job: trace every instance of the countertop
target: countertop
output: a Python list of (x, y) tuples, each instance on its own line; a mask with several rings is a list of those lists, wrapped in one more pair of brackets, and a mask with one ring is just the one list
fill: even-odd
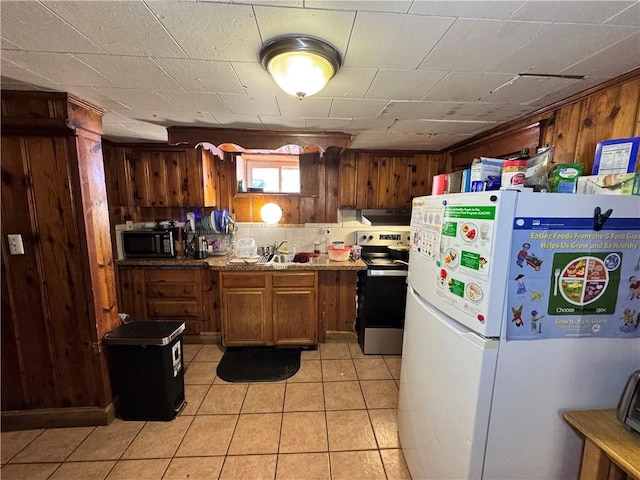
[(286, 269), (282, 270), (275, 269), (270, 265), (260, 265), (256, 264), (244, 265), (229, 265), (226, 263), (234, 257), (233, 253), (221, 256), (211, 256), (201, 260), (196, 260), (192, 258), (142, 259), (121, 259), (116, 261), (116, 265), (120, 268), (151, 268), (174, 269), (196, 269), (209, 268), (213, 270), (226, 271), (309, 271), (332, 270), (366, 270), (367, 266), (362, 260), (339, 262), (329, 260), (328, 254), (320, 254), (318, 257), (312, 258), (310, 262), (304, 263), (289, 263)]

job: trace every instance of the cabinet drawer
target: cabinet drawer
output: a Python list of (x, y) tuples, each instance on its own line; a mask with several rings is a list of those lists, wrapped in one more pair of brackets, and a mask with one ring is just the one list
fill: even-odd
[(315, 284), (315, 280), (316, 274), (312, 272), (302, 272), (298, 273), (273, 273), (272, 284), (274, 288), (291, 287), (313, 287)]
[(227, 272), (221, 274), (222, 278), (221, 282), (223, 288), (266, 288), (266, 273), (225, 273)]
[(189, 283), (161, 282), (147, 282), (147, 296), (150, 298), (197, 298), (197, 285), (195, 282)]
[(198, 305), (196, 301), (180, 301), (150, 300), (148, 302), (148, 313), (149, 317), (199, 317)]
[(158, 269), (149, 269), (145, 271), (146, 282), (152, 282), (184, 283), (197, 282), (199, 270)]

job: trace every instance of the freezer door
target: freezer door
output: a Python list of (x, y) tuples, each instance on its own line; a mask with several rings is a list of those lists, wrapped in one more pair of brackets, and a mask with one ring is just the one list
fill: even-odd
[(494, 377), (498, 353), (498, 341), (481, 337), (469, 330), (451, 321), (421, 299), (413, 290), (408, 290), (398, 416), (400, 441), (407, 464), (414, 479), (463, 479), (480, 478), (482, 474)]
[(518, 192), (514, 191), (497, 191), (423, 197), (413, 200), (411, 231), (411, 245), (408, 281), (417, 292), (436, 308), (480, 335), (488, 337), (499, 337), (502, 331), (504, 306), (513, 220)]

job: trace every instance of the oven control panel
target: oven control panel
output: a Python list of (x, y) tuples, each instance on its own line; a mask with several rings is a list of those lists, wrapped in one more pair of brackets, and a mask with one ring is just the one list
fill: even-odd
[(410, 245), (410, 231), (379, 231), (365, 230), (363, 231), (357, 231), (356, 234), (357, 244), (363, 246), (388, 246), (400, 244)]

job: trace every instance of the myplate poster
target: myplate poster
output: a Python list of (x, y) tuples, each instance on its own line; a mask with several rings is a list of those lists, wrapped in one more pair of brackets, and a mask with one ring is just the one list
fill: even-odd
[(513, 228), (513, 246), (510, 260), (507, 316), (507, 340), (583, 337), (640, 337), (640, 218), (610, 218), (601, 231), (593, 231), (593, 219), (577, 218), (515, 218)]

